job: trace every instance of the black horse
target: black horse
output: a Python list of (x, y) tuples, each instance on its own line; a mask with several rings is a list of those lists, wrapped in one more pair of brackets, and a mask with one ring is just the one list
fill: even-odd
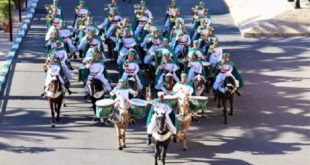
[(218, 97), (218, 106), (220, 109), (220, 101), (222, 101), (222, 104), (224, 108), (223, 110), (224, 120), (224, 124), (227, 124), (227, 112), (226, 101), (228, 100), (230, 103), (230, 112), (228, 113), (231, 117), (233, 114), (233, 100), (234, 96), (237, 91), (237, 88), (235, 80), (232, 76), (227, 76), (224, 81), (224, 82), (221, 87), (222, 88), (224, 89), (224, 93), (221, 91), (217, 90), (216, 94)]
[(98, 79), (94, 78), (87, 81), (89, 82), (86, 83), (88, 91), (88, 94), (90, 98), (92, 103), (92, 107), (94, 112), (95, 117), (96, 115), (96, 106), (95, 104), (97, 100), (103, 99), (104, 95), (104, 88), (101, 81)]
[(161, 114), (157, 114), (156, 121), (156, 126), (154, 131), (152, 134), (152, 139), (155, 149), (155, 156), (154, 154), (155, 160), (155, 165), (159, 164), (158, 163), (158, 160), (162, 160), (163, 165), (165, 164), (165, 162), (166, 154), (169, 143), (171, 139), (171, 133), (168, 127), (166, 120), (166, 115), (162, 113)]

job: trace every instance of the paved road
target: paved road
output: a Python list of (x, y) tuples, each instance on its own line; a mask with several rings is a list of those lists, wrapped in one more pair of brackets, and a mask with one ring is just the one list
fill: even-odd
[[(221, 0), (207, 2), (222, 44), (232, 55), (233, 60), (238, 64), (246, 81), (246, 85), (242, 92), (242, 97), (236, 98), (235, 116), (229, 118), (229, 125), (224, 125), (220, 110), (214, 107), (214, 103), (210, 103), (208, 116), (199, 123), (195, 123), (191, 126), (188, 152), (182, 152), (179, 144), (171, 144), (168, 150), (167, 163), (172, 164), (196, 165), (201, 164), (225, 164), (240, 165), (257, 164), (272, 165), (276, 164), (289, 165), (302, 165), (309, 164), (309, 120), (310, 78), (309, 74), (310, 38), (242, 39), (230, 16), (226, 7), (223, 2)], [(153, 163), (152, 153), (153, 149), (145, 144), (146, 133), (143, 120), (134, 126), (130, 126), (128, 133), (128, 148), (118, 152), (114, 127), (97, 127), (90, 121), (92, 112), (89, 103), (85, 103), (82, 97), (82, 84), (73, 80), (73, 89), (76, 93), (66, 99), (68, 107), (62, 109), (61, 121), (55, 129), (49, 128), (50, 115), (47, 102), (39, 97), (43, 87), (44, 77), (42, 72), (44, 36), (45, 30), (42, 12), (43, 7), (47, 0), (41, 0), (33, 23), (17, 59), (14, 64), (15, 71), (12, 75), (5, 94), (0, 119), (0, 162), (11, 165), (30, 164), (60, 165), (115, 164), (145, 165)], [(92, 0), (87, 2), (97, 23), (102, 22), (103, 0)], [(149, 6), (159, 23), (167, 4), (167, 2), (150, 1)], [(190, 6), (198, 1), (179, 1), (182, 7), (183, 13), (190, 28)], [(66, 19), (73, 21), (71, 13), (75, 5), (70, 1), (62, 1)], [(122, 4), (122, 14), (129, 16), (133, 11), (132, 5)]]

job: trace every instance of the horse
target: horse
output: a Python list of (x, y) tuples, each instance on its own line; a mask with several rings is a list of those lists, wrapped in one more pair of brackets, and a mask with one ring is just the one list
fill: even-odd
[(227, 124), (227, 112), (226, 101), (228, 100), (230, 103), (230, 112), (228, 113), (231, 117), (233, 114), (233, 100), (234, 96), (237, 91), (237, 88), (235, 80), (232, 76), (227, 76), (224, 81), (221, 87), (222, 88), (224, 89), (224, 94), (222, 91), (218, 90), (216, 92), (219, 98), (218, 101), (218, 108), (220, 108), (220, 101), (222, 101), (222, 104), (224, 108), (223, 110), (224, 120), (224, 124)]
[[(159, 164), (158, 163), (158, 160), (162, 160), (163, 165), (165, 164), (166, 153), (167, 151), (168, 146), (171, 139), (171, 133), (169, 129), (168, 130), (168, 125), (166, 119), (166, 114), (162, 113), (160, 113), (156, 115), (156, 125), (155, 129), (152, 134), (152, 141), (154, 145), (155, 149), (155, 153), (154, 155), (155, 161), (155, 165)], [(161, 152), (162, 150), (162, 154), (161, 156)]]
[[(94, 112), (94, 116), (97, 116), (96, 115), (96, 104), (95, 106), (96, 101), (101, 100), (99, 99), (103, 99), (105, 93), (104, 88), (101, 81), (98, 79), (95, 78), (88, 80), (87, 84), (86, 82), (88, 94), (90, 98), (92, 103), (92, 107)], [(95, 120), (96, 117), (94, 117)]]
[(175, 84), (175, 82), (174, 77), (172, 73), (169, 72), (165, 75), (164, 80), (164, 84), (162, 88), (162, 89), (165, 94), (171, 94), (172, 91)]
[(116, 129), (119, 146), (118, 149), (121, 150), (126, 147), (125, 138), (126, 140), (126, 129), (128, 128), (129, 120), (129, 108), (130, 104), (129, 103), (126, 99), (122, 98), (121, 98), (117, 100), (119, 101), (115, 109), (111, 118), (114, 123), (115, 129)]
[(49, 104), (51, 111), (52, 120), (51, 127), (54, 128), (55, 126), (55, 111), (56, 113), (56, 122), (59, 122), (60, 120), (60, 111), (63, 101), (65, 93), (65, 91), (61, 85), (60, 81), (57, 79), (53, 79), (49, 85), (48, 85), (47, 89), (47, 93)]
[[(190, 111), (189, 97), (187, 96), (179, 98), (179, 113), (177, 116), (178, 122), (179, 120), (179, 129), (177, 133), (177, 137), (178, 141), (183, 140), (183, 151), (187, 151), (188, 150), (187, 143), (187, 136), (188, 132), (191, 122), (192, 118), (192, 114)], [(183, 127), (183, 131), (182, 133), (182, 129)]]

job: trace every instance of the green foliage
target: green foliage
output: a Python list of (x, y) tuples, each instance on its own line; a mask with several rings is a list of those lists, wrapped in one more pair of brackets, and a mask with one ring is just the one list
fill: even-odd
[[(5, 23), (3, 24), (8, 24), (9, 22), (9, 0), (0, 0), (0, 22)], [(15, 11), (15, 6), (14, 1), (11, 1), (11, 13), (13, 18), (14, 9)]]

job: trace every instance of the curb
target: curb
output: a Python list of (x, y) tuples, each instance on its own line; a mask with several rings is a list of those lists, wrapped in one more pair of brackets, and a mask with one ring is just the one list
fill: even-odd
[(6, 57), (6, 60), (4, 61), (2, 69), (0, 71), (0, 94), (2, 95), (4, 91), (6, 83), (6, 80), (12, 68), (12, 62), (13, 60), (16, 56), (20, 48), (20, 46), (23, 41), (24, 37), (27, 33), (31, 25), (32, 20), (34, 15), (37, 4), (39, 0), (33, 0), (31, 5), (28, 9), (26, 16), (26, 17), (20, 25), (18, 35), (13, 42), (13, 44), (11, 48)]
[[(306, 29), (307, 30), (300, 30), (304, 28), (298, 26), (294, 27), (290, 28), (295, 30), (291, 31), (279, 30), (274, 30), (272, 29), (268, 30), (268, 25), (269, 26), (275, 27), (280, 26), (286, 26), (290, 27), (290, 24), (295, 24), (298, 25), (298, 22), (293, 22), (295, 21), (289, 22), (289, 24), (287, 25), (282, 25), (281, 22), (282, 21), (287, 17), (284, 17), (280, 19), (276, 17), (272, 17), (264, 19), (256, 19), (261, 16), (262, 13), (257, 13), (256, 15), (252, 15), (252, 17), (245, 18), (241, 19), (238, 15), (240, 15), (240, 13), (238, 13), (239, 5), (241, 5), (241, 10), (243, 10), (242, 6), (244, 6), (245, 0), (243, 1), (231, 0), (224, 0), (225, 3), (236, 26), (239, 30), (243, 38), (251, 38), (272, 37), (309, 37), (310, 35), (310, 31)], [(283, 9), (283, 11), (290, 12), (292, 11), (291, 15), (293, 14), (295, 15), (299, 13), (293, 12), (296, 9), (291, 8)], [(254, 29), (261, 28), (265, 28), (263, 27), (267, 27), (267, 28), (262, 31), (263, 30), (256, 30)], [(275, 22), (274, 24), (274, 21), (278, 21), (276, 20), (280, 21), (279, 23)], [(248, 24), (253, 24), (249, 26)]]

